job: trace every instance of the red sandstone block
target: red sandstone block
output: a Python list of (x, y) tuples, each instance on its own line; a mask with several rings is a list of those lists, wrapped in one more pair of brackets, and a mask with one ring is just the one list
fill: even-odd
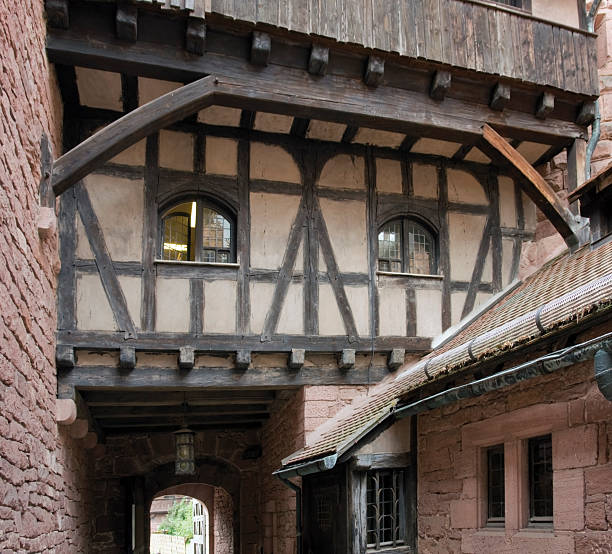
[(450, 506), (450, 516), (451, 526), (456, 529), (476, 528), (478, 526), (477, 511), (477, 503), (475, 499), (471, 500), (459, 500), (451, 501)]
[(555, 529), (566, 530), (582, 530), (584, 527), (584, 477), (581, 469), (570, 469), (564, 470), (554, 471), (553, 480), (554, 485), (553, 494), (553, 503), (554, 509), (553, 520)]
[(335, 401), (338, 397), (338, 392), (337, 387), (333, 386), (309, 386), (304, 388), (304, 399), (306, 402), (320, 400)]
[(585, 401), (586, 420), (590, 422), (604, 421), (603, 422), (612, 420), (612, 403), (606, 400), (596, 386), (593, 386), (587, 395)]
[(612, 551), (612, 533), (607, 531), (603, 532), (588, 532), (584, 534), (577, 534), (575, 540), (575, 550), (576, 554), (606, 554)]
[(585, 521), (587, 529), (596, 530), (608, 530), (608, 525), (606, 519), (605, 502), (592, 502), (585, 505)]
[(552, 436), (554, 457), (553, 455), (553, 469), (567, 469), (590, 466), (597, 463), (598, 430), (596, 425), (589, 425), (585, 426), (575, 427), (554, 432)]
[(586, 492), (587, 495), (592, 495), (600, 493), (612, 494), (612, 464), (606, 464), (608, 465), (589, 468), (585, 469), (584, 476), (585, 476)]
[(569, 425), (573, 427), (574, 426), (580, 425), (585, 423), (585, 403), (583, 399), (577, 399), (569, 403), (569, 410), (568, 417)]

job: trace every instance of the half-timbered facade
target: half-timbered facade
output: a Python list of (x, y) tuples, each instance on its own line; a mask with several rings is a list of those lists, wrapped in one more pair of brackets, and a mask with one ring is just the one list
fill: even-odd
[[(456, 374), (479, 356), (477, 339), (496, 328), (485, 319), (502, 307), (504, 324), (571, 291), (560, 286), (551, 293), (540, 278), (522, 282), (538, 255), (538, 224), (550, 227), (568, 251), (567, 269), (577, 290), (581, 266), (594, 281), (609, 273), (609, 247), (589, 256), (590, 223), (565, 197), (585, 181), (585, 152), (599, 91), (595, 40), (582, 2), (452, 0), (324, 1), (133, 0), (46, 0), (46, 56), (54, 71), (63, 121), (60, 133), (41, 137), (40, 240), (58, 235), (57, 316), (56, 334), (57, 424), (83, 450), (82, 498), (91, 524), (81, 549), (90, 552), (148, 552), (151, 501), (163, 495), (189, 495), (206, 506), (214, 552), (295, 553), (479, 551), (484, 543), (453, 522), (420, 520), (418, 514), (429, 515), (416, 492), (450, 479), (429, 457), (439, 436), (420, 440), (429, 416), (405, 407), (425, 396), (494, 374), (502, 362)], [(503, 449), (483, 453), (497, 495), (473, 529), (503, 522)], [(610, 325), (605, 297), (592, 319), (516, 355), (530, 356)], [(535, 170), (562, 153), (567, 156), (566, 190), (560, 193)], [(466, 358), (444, 359), (446, 342), (456, 346), (469, 334)], [(547, 465), (546, 444), (532, 443), (533, 472)], [(540, 551), (543, 542), (526, 542), (525, 551)], [(545, 335), (548, 328), (537, 313), (535, 326)], [(522, 290), (541, 291), (520, 301)], [(585, 418), (583, 425), (599, 425), (601, 419)], [(430, 468), (420, 471), (419, 451)], [(406, 418), (387, 417), (397, 407)], [(411, 380), (422, 369), (422, 383)]]

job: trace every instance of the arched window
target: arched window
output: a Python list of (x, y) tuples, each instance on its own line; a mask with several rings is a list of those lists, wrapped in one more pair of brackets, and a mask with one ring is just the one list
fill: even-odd
[(181, 202), (163, 212), (161, 216), (160, 243), (160, 256), (162, 260), (183, 261), (194, 261), (224, 263), (235, 262), (235, 226), (233, 217), (227, 211), (203, 198), (199, 198)]
[(398, 272), (418, 274), (437, 274), (436, 246), (434, 235), (424, 226), (411, 218), (400, 218), (389, 222), (380, 227), (378, 238), (378, 271)]

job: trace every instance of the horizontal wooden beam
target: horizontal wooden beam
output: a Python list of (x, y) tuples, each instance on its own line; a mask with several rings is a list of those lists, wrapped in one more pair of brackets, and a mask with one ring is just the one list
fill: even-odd
[(58, 388), (60, 392), (72, 388), (85, 391), (98, 390), (126, 391), (133, 390), (145, 391), (182, 390), (242, 388), (242, 387), (266, 389), (296, 387), (311, 385), (360, 385), (376, 383), (389, 374), (385, 367), (371, 367), (366, 366), (348, 371), (323, 367), (305, 367), (300, 369), (248, 367), (244, 369), (221, 367), (194, 368), (190, 371), (180, 371), (169, 368), (137, 367), (129, 372), (121, 371), (117, 368), (106, 366), (77, 366), (71, 370), (58, 372)]
[(110, 407), (137, 407), (182, 406), (184, 402), (193, 407), (245, 406), (268, 405), (274, 402), (276, 397), (274, 391), (259, 390), (255, 391), (244, 390), (202, 391), (179, 392), (175, 391), (154, 392), (98, 391), (83, 391), (83, 399), (91, 409)]
[(195, 406), (188, 405), (187, 413), (182, 406), (132, 406), (128, 407), (120, 406), (111, 406), (96, 408), (91, 408), (92, 417), (99, 419), (120, 419), (143, 418), (179, 417), (186, 413), (186, 414), (192, 417), (202, 416), (204, 417), (232, 415), (259, 414), (269, 414), (267, 404), (245, 405), (229, 405), (205, 406)]
[(256, 94), (246, 98), (235, 98), (233, 106), (269, 110), (305, 118), (314, 117), (396, 131), (461, 141), (462, 138), (478, 138), (483, 123), (488, 123), (503, 131), (505, 135), (532, 140), (538, 137), (541, 142), (572, 139), (585, 136), (585, 130), (576, 123), (549, 119), (542, 122), (531, 114), (507, 110), (503, 114), (493, 113), (485, 105), (449, 98), (442, 104), (421, 93), (382, 85), (374, 89), (357, 80), (337, 75), (329, 75), (324, 79), (309, 77), (308, 71), (271, 64), (264, 67), (254, 67), (247, 60), (208, 52), (203, 57), (195, 57), (173, 48), (139, 41), (128, 48), (112, 39), (106, 41), (88, 41), (78, 38), (65, 31), (51, 30), (47, 42), (47, 53), (52, 62), (136, 74), (155, 78), (190, 81), (212, 74), (228, 79), (247, 87), (266, 88), (278, 94), (269, 97)]
[[(309, 352), (338, 353), (345, 349), (352, 349), (358, 352), (368, 352), (375, 351), (387, 353), (396, 348), (402, 348), (409, 353), (425, 353), (430, 351), (431, 339), (424, 337), (378, 337), (373, 340), (367, 337), (360, 337), (354, 342), (349, 342), (347, 335), (331, 336), (313, 336), (273, 335), (269, 342), (261, 342), (260, 335), (247, 335), (239, 338), (234, 335), (199, 335), (144, 332), (140, 332), (137, 338), (129, 340), (129, 344), (138, 351), (178, 353), (180, 347), (191, 346), (197, 352), (215, 352), (232, 353), (242, 349), (255, 353), (262, 352), (290, 353), (292, 349), (302, 348)], [(68, 331), (58, 331), (58, 349), (69, 347), (81, 349), (118, 350), (127, 343), (122, 332)]]
[(543, 212), (571, 248), (579, 244), (578, 227), (573, 215), (561, 202), (553, 189), (528, 161), (499, 134), (488, 125), (483, 125), (483, 139), (479, 145), (480, 150), (499, 163), (509, 164), (511, 171), (520, 183), (524, 191)]

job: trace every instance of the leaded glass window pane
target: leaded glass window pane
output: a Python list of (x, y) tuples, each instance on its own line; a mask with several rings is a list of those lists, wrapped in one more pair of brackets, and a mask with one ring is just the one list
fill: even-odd
[(551, 435), (547, 435), (530, 439), (528, 443), (529, 463), (530, 516), (530, 523), (548, 523), (552, 522), (553, 512), (553, 486), (552, 481), (553, 477), (552, 462), (552, 442)]
[(387, 224), (380, 230), (378, 238), (379, 254), (379, 270), (384, 271), (402, 272), (402, 226), (401, 221), (394, 221)]
[(487, 449), (487, 488), (488, 506), (487, 523), (494, 525), (503, 523), (505, 519), (505, 490), (504, 475), (505, 471), (504, 464), (504, 450), (503, 445), (498, 445)]
[(408, 229), (408, 254), (409, 252), (408, 269), (408, 273), (425, 274), (430, 274), (435, 272), (433, 263), (434, 249), (433, 237), (424, 227), (410, 220), (407, 225)]
[(404, 544), (403, 529), (401, 520), (402, 514), (404, 472), (400, 470), (369, 471), (367, 475), (366, 503), (366, 519), (367, 523), (366, 534), (367, 547), (375, 549), (385, 546), (394, 546)]
[(178, 206), (169, 212), (163, 219), (163, 228), (162, 259), (166, 260), (181, 261), (188, 261), (193, 260), (192, 238), (192, 231), (190, 225), (190, 215), (191, 203), (186, 203)]

